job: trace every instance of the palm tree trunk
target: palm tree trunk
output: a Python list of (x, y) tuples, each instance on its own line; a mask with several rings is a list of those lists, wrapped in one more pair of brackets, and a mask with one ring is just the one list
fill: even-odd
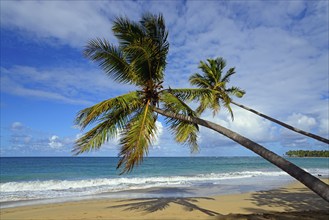
[(215, 131), (229, 138), (250, 150), (267, 160), (281, 169), (302, 183), (321, 197), (329, 203), (329, 186), (317, 178), (313, 176), (294, 164), (288, 161), (271, 151), (241, 135), (212, 122), (204, 120), (199, 118), (193, 117), (177, 114), (157, 108), (154, 108), (154, 111), (164, 116), (181, 120), (197, 124), (206, 127)]
[(236, 103), (232, 101), (231, 102), (231, 103), (242, 108), (260, 116), (269, 120), (280, 125), (293, 131), (301, 134), (312, 138), (325, 143), (329, 144), (329, 140), (320, 136), (307, 132), (304, 131), (287, 124), (270, 117), (259, 112), (253, 109), (247, 107), (243, 105)]

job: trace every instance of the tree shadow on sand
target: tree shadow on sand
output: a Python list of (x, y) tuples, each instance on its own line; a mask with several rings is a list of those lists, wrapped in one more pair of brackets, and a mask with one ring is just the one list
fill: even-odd
[[(221, 216), (216, 217), (217, 220), (287, 220), (329, 220), (329, 204), (320, 197), (314, 193), (307, 189), (296, 188), (291, 191), (283, 188), (267, 191), (260, 191), (252, 193), (251, 198), (248, 200), (255, 204), (258, 208), (243, 208), (247, 211), (254, 214), (232, 214)], [(269, 207), (274, 208), (283, 208), (284, 212), (267, 211)]]
[[(325, 201), (314, 193), (307, 189), (302, 189), (298, 188), (291, 191), (283, 189), (279, 189), (267, 191), (261, 191), (253, 193), (250, 200), (260, 208), (263, 206), (272, 207), (283, 207), (285, 211), (293, 211), (312, 210), (316, 211), (317, 210), (329, 210), (329, 203)], [(261, 210), (251, 210), (251, 209), (247, 211), (258, 212)]]
[(214, 200), (213, 198), (203, 197), (194, 197), (182, 198), (171, 197), (167, 198), (144, 198), (136, 199), (122, 200), (119, 202), (125, 202), (126, 204), (107, 207), (110, 208), (125, 208), (125, 211), (132, 210), (138, 210), (145, 211), (150, 213), (163, 210), (167, 208), (172, 204), (176, 204), (182, 206), (186, 211), (190, 211), (197, 210), (209, 216), (215, 216), (220, 215), (220, 214), (214, 211), (206, 209), (203, 208), (195, 204), (193, 204), (199, 202), (197, 201), (202, 199), (209, 200)]

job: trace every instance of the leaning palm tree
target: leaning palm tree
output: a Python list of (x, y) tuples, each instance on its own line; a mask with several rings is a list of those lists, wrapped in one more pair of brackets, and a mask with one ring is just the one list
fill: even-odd
[(184, 143), (191, 147), (192, 151), (198, 149), (197, 141), (198, 125), (205, 126), (222, 134), (251, 150), (285, 171), (300, 181), (324, 199), (329, 201), (329, 186), (295, 165), (254, 142), (219, 125), (200, 119), (197, 115), (184, 101), (193, 100), (197, 97), (211, 95), (210, 89), (163, 89), (162, 86), (166, 64), (166, 58), (169, 48), (164, 20), (162, 15), (157, 16), (149, 14), (144, 14), (138, 23), (125, 18), (116, 18), (112, 29), (119, 42), (118, 46), (111, 44), (106, 40), (99, 39), (91, 40), (84, 51), (86, 57), (98, 63), (108, 76), (118, 82), (135, 85), (137, 90), (101, 102), (91, 107), (81, 110), (77, 115), (75, 123), (83, 129), (90, 126), (95, 125), (76, 141), (73, 151), (77, 154), (98, 149), (107, 141), (120, 135), (119, 145), (121, 148), (119, 154), (120, 159), (117, 168), (122, 168), (122, 173), (129, 172), (137, 165), (142, 162), (143, 157), (147, 155), (148, 149), (156, 137), (157, 133), (156, 121), (159, 114), (165, 116), (166, 120), (175, 136), (175, 140), (180, 143)]
[(226, 88), (226, 86), (229, 81), (231, 76), (236, 73), (234, 68), (229, 68), (224, 76), (223, 71), (226, 66), (226, 61), (220, 57), (216, 59), (207, 59), (207, 63), (202, 61), (200, 63), (199, 67), (202, 71), (203, 75), (196, 73), (191, 76), (189, 80), (192, 85), (196, 85), (200, 88), (206, 89), (210, 89), (212, 92), (209, 100), (209, 96), (200, 97), (200, 104), (196, 111), (200, 114), (207, 108), (213, 109), (214, 116), (218, 111), (221, 105), (222, 104), (230, 113), (233, 120), (233, 114), (231, 109), (230, 104), (233, 104), (258, 115), (291, 130), (301, 134), (315, 139), (322, 142), (329, 144), (329, 140), (320, 136), (302, 130), (294, 127), (278, 120), (263, 114), (255, 110), (240, 104), (233, 101), (231, 97), (234, 96), (241, 98), (246, 92), (237, 87)]

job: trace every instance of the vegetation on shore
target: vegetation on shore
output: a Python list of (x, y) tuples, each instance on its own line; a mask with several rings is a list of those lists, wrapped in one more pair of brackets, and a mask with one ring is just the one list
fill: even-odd
[(318, 151), (314, 150), (313, 151), (307, 150), (292, 150), (287, 152), (286, 151), (286, 155), (290, 157), (329, 157), (329, 151), (325, 150)]

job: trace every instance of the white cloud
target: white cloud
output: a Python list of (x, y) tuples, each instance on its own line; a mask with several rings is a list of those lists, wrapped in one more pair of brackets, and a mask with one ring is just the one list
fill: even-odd
[(19, 131), (23, 129), (24, 129), (24, 125), (20, 122), (13, 122), (11, 125), (11, 130), (14, 131)]
[(161, 122), (160, 121), (156, 121), (157, 136), (155, 138), (152, 142), (153, 149), (154, 148), (160, 148), (159, 144), (162, 143), (160, 142), (161, 138), (161, 137), (163, 133), (163, 126)]
[(322, 136), (328, 139), (329, 139), (329, 118), (322, 118), (320, 122), (319, 129), (319, 134), (324, 135)]
[[(220, 114), (214, 117), (213, 118), (210, 112), (201, 117), (207, 120), (218, 124), (233, 131), (246, 137), (254, 141), (264, 143), (273, 142), (277, 140), (276, 133), (276, 128), (269, 122), (262, 118), (243, 109), (233, 108), (234, 114), (234, 120), (233, 122), (228, 114)], [(200, 134), (201, 138), (200, 145), (207, 147), (224, 147), (229, 145), (236, 144), (236, 143), (224, 136), (216, 132), (206, 128), (202, 128)]]
[(48, 144), (50, 148), (55, 149), (57, 150), (62, 148), (63, 147), (63, 143), (60, 140), (58, 136), (54, 135), (49, 138), (49, 142)]
[(289, 125), (295, 126), (301, 129), (306, 131), (310, 131), (315, 127), (317, 123), (315, 118), (304, 115), (300, 113), (294, 113), (290, 116), (289, 116), (287, 121)]
[(42, 131), (39, 131), (24, 125), (20, 122), (13, 122), (11, 126), (7, 128), (6, 132), (8, 136), (3, 136), (2, 138), (6, 139), (1, 141), (1, 152), (3, 156), (28, 156), (39, 155), (43, 156), (56, 155), (63, 155), (67, 156), (72, 155), (71, 151), (75, 138), (68, 136), (61, 138), (57, 135), (50, 135), (46, 132)]

